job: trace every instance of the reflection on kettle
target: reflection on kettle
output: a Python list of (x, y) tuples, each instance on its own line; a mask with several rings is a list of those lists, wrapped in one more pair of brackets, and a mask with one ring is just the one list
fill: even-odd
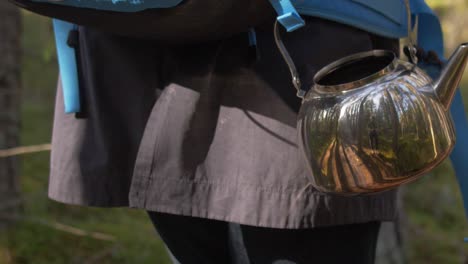
[(370, 146), (373, 151), (373, 153), (376, 153), (378, 150), (378, 142), (379, 142), (377, 129), (375, 123), (375, 117), (373, 116), (371, 116), (369, 124), (369, 140)]
[(274, 29), (276, 43), (291, 72), (293, 84), (297, 91), (297, 96), (303, 99), (297, 122), (299, 145), (310, 172), (311, 185), (321, 192), (345, 195), (369, 194), (388, 190), (417, 179), (442, 162), (451, 152), (455, 144), (455, 132), (451, 117), (448, 111), (468, 59), (468, 43), (463, 44), (454, 52), (444, 68), (438, 80), (434, 81), (422, 70), (416, 66), (417, 60), (416, 51), (411, 32), (411, 13), (409, 1), (405, 0), (409, 44), (407, 48), (410, 62), (400, 61), (392, 51), (376, 50), (354, 54), (336, 61), (321, 69), (314, 77), (314, 83), (308, 92), (302, 90), (300, 79), (294, 63), (281, 40), (277, 22)]
[(384, 191), (415, 180), (439, 164), (450, 154), (455, 142), (454, 128), (448, 109), (463, 73), (468, 57), (468, 44), (462, 44), (451, 57), (438, 80), (434, 81), (423, 71), (414, 64), (400, 60), (391, 51), (377, 50), (351, 55), (328, 65), (317, 73), (314, 79), (315, 83), (304, 97), (298, 120), (298, 127), (300, 146), (311, 173), (311, 183), (317, 189), (323, 192), (347, 195), (363, 194)]

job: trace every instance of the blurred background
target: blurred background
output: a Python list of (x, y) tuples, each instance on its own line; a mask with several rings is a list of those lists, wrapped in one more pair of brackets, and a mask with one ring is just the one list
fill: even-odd
[[(7, 158), (0, 156), (0, 264), (32, 263), (36, 264), (89, 263), (170, 263), (163, 245), (155, 233), (145, 212), (125, 208), (113, 209), (88, 208), (64, 205), (47, 199), (49, 155), (54, 99), (57, 76), (56, 54), (50, 20), (27, 12), (19, 12), (5, 1), (0, 2), (0, 19), (10, 22), (0, 24), (0, 150), (12, 146), (36, 146), (35, 148), (18, 150), (32, 153)], [(401, 189), (401, 218), (398, 224), (385, 224), (382, 229), (378, 249), (378, 264), (421, 263), (468, 263), (468, 244), (463, 242), (464, 236), (468, 236), (468, 227), (460, 194), (450, 162), (446, 161), (427, 177)], [(468, 0), (426, 0), (440, 16), (445, 36), (446, 54), (450, 54), (458, 44), (468, 40)], [(461, 87), (468, 107), (468, 72)], [(4, 43), (3, 38), (11, 41)]]

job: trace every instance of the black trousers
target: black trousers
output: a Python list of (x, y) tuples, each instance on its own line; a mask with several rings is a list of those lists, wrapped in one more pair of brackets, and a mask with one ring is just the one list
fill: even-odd
[(277, 229), (248, 226), (213, 220), (152, 212), (148, 213), (157, 231), (169, 250), (175, 264), (316, 264), (352, 263), (361, 264), (369, 264), (374, 263), (377, 240), (380, 226), (380, 222), (375, 222), (308, 229)]

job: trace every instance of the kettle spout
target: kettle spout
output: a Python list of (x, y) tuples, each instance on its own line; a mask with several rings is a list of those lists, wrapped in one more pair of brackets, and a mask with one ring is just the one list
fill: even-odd
[(468, 42), (460, 45), (457, 49), (451, 56), (441, 73), (439, 78), (434, 84), (434, 89), (440, 101), (443, 105), (445, 110), (448, 111), (449, 108), (458, 86), (463, 75), (464, 70), (468, 60)]

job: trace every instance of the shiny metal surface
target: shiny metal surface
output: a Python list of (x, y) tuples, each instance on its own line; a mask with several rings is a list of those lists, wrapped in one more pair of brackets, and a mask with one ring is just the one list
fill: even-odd
[(300, 79), (295, 65), (281, 40), (276, 21), (274, 29), (275, 42), (290, 70), (294, 87), (297, 91), (297, 96), (303, 99), (297, 122), (301, 150), (307, 162), (311, 175), (311, 185), (322, 192), (346, 195), (368, 194), (387, 190), (415, 180), (439, 164), (449, 155), (455, 144), (454, 128), (448, 110), (468, 60), (468, 43), (462, 44), (450, 58), (439, 79), (435, 82), (414, 64), (418, 62), (411, 28), (411, 19), (409, 1), (405, 0), (408, 19), (409, 56), (411, 64), (398, 59), (391, 51), (377, 50), (354, 54), (334, 62), (320, 70), (314, 77), (314, 84), (307, 93), (302, 89)]
[(311, 183), (318, 191), (346, 195), (353, 195), (380, 192), (415, 180), (439, 164), (450, 154), (455, 142), (455, 135), (451, 118), (435, 92), (431, 78), (424, 72), (412, 64), (399, 60), (390, 51), (371, 51), (344, 58), (326, 67), (315, 76), (315, 84), (305, 96), (298, 118), (298, 130), (301, 150), (304, 155), (311, 173)]

